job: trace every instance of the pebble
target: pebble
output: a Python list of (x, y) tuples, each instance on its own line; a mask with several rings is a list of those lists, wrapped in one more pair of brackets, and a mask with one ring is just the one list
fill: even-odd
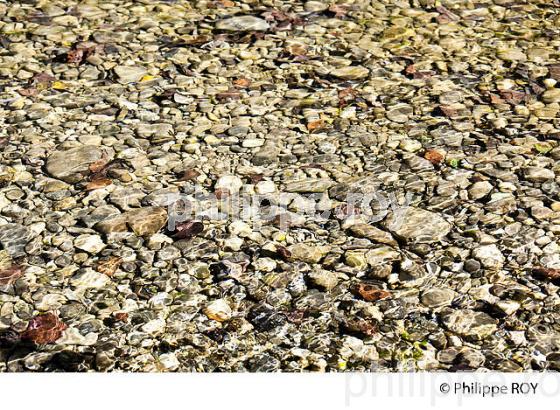
[(288, 249), (291, 254), (291, 257), (295, 260), (313, 264), (319, 262), (328, 252), (330, 248), (327, 246), (317, 246), (300, 243), (300, 244), (291, 245)]
[(215, 320), (220, 322), (225, 321), (231, 319), (232, 315), (232, 311), (230, 307), (227, 302), (223, 299), (218, 299), (208, 304), (205, 309), (204, 312), (209, 319)]
[(478, 247), (474, 249), (472, 253), (473, 257), (479, 261), (483, 267), (491, 269), (500, 269), (503, 265), (505, 258), (503, 254), (495, 244)]
[(421, 301), (423, 305), (433, 308), (450, 305), (456, 295), (454, 291), (450, 289), (440, 288), (433, 288), (424, 292), (421, 297)]
[(167, 212), (165, 208), (159, 207), (145, 207), (128, 211), (125, 215), (126, 221), (135, 234), (139, 236), (153, 235), (163, 228), (167, 221)]
[(470, 340), (481, 340), (486, 338), (493, 334), (497, 329), (497, 321), (485, 313), (483, 312), (478, 312), (466, 309), (461, 310), (456, 310), (447, 315), (444, 315), (443, 320), (444, 325), (451, 331), (467, 338)]
[(525, 177), (528, 181), (535, 182), (539, 183), (554, 179), (555, 175), (553, 171), (545, 168), (535, 167), (528, 167), (524, 169), (524, 173)]
[(482, 198), (489, 194), (492, 191), (493, 187), (491, 183), (487, 181), (480, 181), (476, 182), (469, 187), (468, 192), (470, 199), (477, 200)]
[(71, 277), (70, 284), (74, 287), (78, 289), (82, 289), (95, 288), (99, 289), (104, 287), (108, 285), (111, 279), (106, 275), (93, 270), (88, 268)]
[(179, 368), (181, 364), (180, 362), (174, 353), (165, 353), (160, 355), (159, 355), (158, 359), (159, 363), (165, 372), (166, 371), (175, 371)]
[(82, 180), (89, 171), (89, 166), (93, 163), (100, 160), (103, 155), (101, 150), (97, 147), (90, 145), (85, 145), (63, 151), (56, 151), (49, 156), (46, 165), (46, 171), (52, 176), (69, 183), (74, 183)]
[(255, 186), (255, 192), (262, 195), (269, 194), (276, 192), (276, 186), (273, 181), (260, 181), (262, 182), (258, 182)]
[(543, 102), (550, 104), (555, 103), (560, 103), (560, 88), (551, 88), (553, 89), (546, 90), (542, 95)]
[(311, 281), (316, 285), (328, 291), (332, 290), (337, 286), (339, 281), (338, 274), (335, 272), (323, 270), (317, 270), (319, 271), (314, 271), (309, 274)]
[(407, 122), (410, 117), (413, 113), (413, 108), (408, 104), (403, 103), (399, 103), (394, 105), (390, 107), (386, 114), (388, 119), (398, 123), (403, 123)]
[(96, 235), (90, 235), (84, 234), (77, 237), (74, 241), (74, 246), (77, 248), (85, 251), (92, 254), (97, 254), (107, 246), (103, 241), (100, 236)]
[(133, 66), (124, 65), (120, 66), (114, 67), (114, 71), (117, 76), (119, 83), (123, 84), (134, 83), (139, 82), (143, 77), (147, 75), (148, 71), (144, 67), (138, 66)]
[(227, 190), (231, 193), (236, 193), (240, 191), (244, 184), (242, 180), (238, 176), (226, 175), (219, 178), (215, 185), (215, 189), (223, 189)]
[(386, 220), (385, 225), (392, 234), (410, 243), (432, 243), (441, 241), (450, 231), (452, 227), (451, 224), (446, 221), (438, 214), (418, 208), (412, 207), (408, 207), (401, 213), (392, 213)]
[(362, 66), (348, 66), (346, 67), (342, 67), (334, 69), (330, 73), (332, 76), (346, 80), (357, 80), (366, 78), (369, 74), (369, 70)]
[(328, 180), (311, 179), (309, 180), (295, 181), (287, 184), (284, 190), (287, 192), (300, 193), (319, 193), (326, 192), (334, 183)]
[(9, 223), (0, 226), (0, 243), (5, 250), (7, 251), (11, 258), (17, 258), (25, 255), (25, 247), (30, 240), (32, 239), (33, 235), (29, 228), (19, 224)]
[(260, 18), (252, 16), (237, 16), (229, 18), (219, 21), (216, 25), (217, 30), (231, 31), (265, 31), (269, 29), (270, 25), (264, 20)]
[(398, 245), (394, 238), (392, 237), (390, 233), (384, 231), (371, 225), (362, 223), (358, 223), (350, 226), (349, 231), (354, 235), (358, 237), (366, 238), (370, 240), (375, 243), (380, 243), (394, 246)]
[(365, 255), (365, 253), (361, 251), (347, 251), (345, 254), (345, 263), (350, 266), (356, 268), (361, 269), (359, 270), (366, 268), (368, 264)]

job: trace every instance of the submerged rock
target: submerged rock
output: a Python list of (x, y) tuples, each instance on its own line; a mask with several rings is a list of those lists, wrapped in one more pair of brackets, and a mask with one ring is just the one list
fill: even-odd
[(219, 21), (216, 25), (217, 30), (231, 31), (265, 31), (269, 29), (270, 25), (264, 20), (260, 18), (252, 16), (237, 16), (229, 18)]
[(101, 159), (103, 155), (102, 151), (97, 147), (89, 145), (85, 145), (64, 151), (56, 151), (47, 158), (46, 170), (50, 175), (69, 183), (74, 183), (80, 181), (90, 172), (89, 167), (91, 164)]
[(34, 236), (32, 232), (28, 227), (18, 224), (8, 223), (10, 224), (0, 225), (0, 243), (12, 258), (17, 258), (25, 255), (25, 246), (32, 238)]
[(441, 241), (451, 230), (452, 225), (436, 213), (413, 207), (407, 207), (404, 211), (390, 214), (385, 223), (385, 225), (394, 235), (408, 243), (433, 243)]
[(486, 338), (494, 333), (497, 328), (497, 321), (485, 313), (465, 309), (454, 311), (443, 316), (443, 322), (448, 329), (453, 332), (466, 337), (471, 340), (480, 340)]
[(362, 66), (347, 66), (349, 67), (344, 67), (333, 69), (330, 73), (332, 76), (347, 80), (356, 80), (366, 78), (369, 74), (369, 70)]

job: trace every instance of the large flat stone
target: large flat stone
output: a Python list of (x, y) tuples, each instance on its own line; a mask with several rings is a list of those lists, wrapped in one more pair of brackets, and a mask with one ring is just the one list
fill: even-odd
[(443, 219), (439, 214), (418, 208), (413, 207), (409, 207), (401, 212), (391, 213), (386, 220), (385, 224), (392, 234), (409, 243), (433, 243), (441, 241), (451, 230), (452, 225)]
[(56, 151), (47, 159), (46, 168), (47, 173), (56, 178), (70, 183), (74, 183), (83, 179), (89, 172), (89, 166), (96, 161), (100, 160), (103, 155), (102, 151), (97, 147), (89, 145), (85, 145), (63, 151)]

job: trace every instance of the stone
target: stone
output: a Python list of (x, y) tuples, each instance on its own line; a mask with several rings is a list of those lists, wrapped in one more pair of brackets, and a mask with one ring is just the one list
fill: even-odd
[(331, 70), (330, 73), (332, 76), (346, 80), (357, 80), (366, 78), (369, 74), (369, 70), (362, 66), (346, 66)]
[(348, 266), (360, 269), (361, 270), (366, 268), (367, 266), (367, 262), (364, 251), (347, 251), (345, 254), (345, 262)]
[(321, 1), (307, 1), (304, 6), (305, 10), (309, 12), (320, 12), (325, 10), (328, 9), (329, 5)]
[(525, 53), (520, 49), (516, 48), (512, 49), (507, 49), (499, 50), (497, 53), (498, 58), (508, 61), (526, 61), (527, 57)]
[(231, 319), (232, 315), (232, 311), (228, 303), (223, 299), (218, 299), (208, 304), (204, 310), (205, 315), (210, 319), (215, 320), (220, 322), (225, 321)]
[(399, 123), (405, 123), (410, 117), (413, 113), (413, 107), (408, 104), (403, 103), (399, 103), (390, 107), (389, 108), (386, 114), (387, 118), (392, 121)]
[(483, 267), (491, 269), (500, 269), (503, 265), (505, 258), (503, 254), (495, 244), (486, 245), (475, 248), (472, 252), (472, 256), (479, 261), (480, 261)]
[(262, 304), (254, 307), (250, 310), (247, 316), (247, 320), (254, 326), (256, 330), (263, 332), (270, 331), (278, 327), (283, 325), (286, 321), (286, 317), (283, 315), (277, 312), (270, 306), (266, 304)]
[(238, 193), (243, 186), (242, 179), (237, 176), (230, 175), (226, 175), (219, 178), (214, 187), (215, 190), (226, 190), (233, 194), (234, 193)]
[(501, 310), (504, 314), (508, 315), (508, 316), (513, 314), (522, 306), (519, 302), (511, 300), (501, 300), (496, 303), (496, 307)]
[(97, 288), (98, 289), (103, 288), (109, 284), (111, 280), (108, 276), (102, 273), (96, 271), (90, 268), (86, 268), (75, 275), (70, 279), (70, 285), (76, 288), (81, 289)]
[(477, 200), (482, 198), (489, 194), (493, 190), (493, 186), (490, 182), (486, 181), (478, 181), (473, 184), (468, 188), (468, 192), (470, 199)]
[(268, 194), (276, 192), (276, 186), (273, 181), (259, 181), (255, 186), (255, 191), (256, 193), (261, 195)]
[(312, 264), (319, 263), (322, 258), (327, 254), (330, 249), (328, 246), (310, 245), (302, 243), (291, 245), (288, 249), (291, 254), (292, 259)]
[(310, 273), (309, 277), (314, 284), (326, 290), (326, 291), (330, 291), (338, 285), (339, 279), (338, 274), (335, 272), (324, 270), (317, 270)]
[(484, 363), (486, 358), (482, 352), (469, 348), (465, 348), (460, 351), (456, 359), (455, 358), (455, 363), (465, 366), (472, 369), (477, 369), (481, 367)]
[(422, 148), (422, 144), (418, 141), (414, 140), (406, 139), (399, 144), (399, 147), (408, 152), (414, 152), (418, 151)]
[(321, 193), (326, 191), (335, 183), (329, 180), (311, 179), (307, 180), (297, 181), (287, 183), (285, 190), (286, 192), (299, 193)]
[(126, 212), (126, 220), (129, 227), (133, 230), (136, 235), (141, 236), (151, 235), (156, 233), (163, 228), (167, 221), (167, 212), (165, 208), (161, 207), (144, 207), (142, 208), (136, 209)]
[(165, 330), (166, 325), (166, 321), (163, 319), (154, 319), (149, 321), (141, 327), (142, 331), (147, 333), (151, 335), (155, 335), (160, 334)]
[(228, 230), (232, 235), (235, 235), (243, 238), (246, 237), (250, 236), (253, 232), (253, 230), (250, 225), (242, 221), (234, 221), (229, 225)]
[(426, 290), (422, 293), (421, 300), (422, 304), (431, 308), (435, 308), (450, 305), (456, 294), (453, 290), (445, 288), (434, 288)]
[(174, 371), (178, 369), (180, 365), (180, 363), (178, 359), (175, 354), (176, 353), (166, 353), (159, 355), (158, 360), (158, 361), (164, 371)]
[(0, 225), (0, 243), (12, 258), (17, 258), (25, 255), (25, 247), (32, 238), (34, 236), (32, 231), (27, 227), (19, 224), (9, 223), (8, 224)]
[(92, 346), (96, 344), (98, 339), (98, 334), (91, 332), (84, 335), (80, 333), (79, 329), (72, 327), (65, 330), (62, 334), (61, 338), (57, 340), (57, 344), (62, 345)]
[(90, 145), (84, 145), (64, 151), (56, 151), (48, 157), (46, 164), (46, 169), (47, 173), (56, 178), (69, 183), (75, 183), (81, 181), (89, 172), (89, 166), (93, 163), (101, 159), (103, 155), (102, 151), (97, 147)]
[(375, 243), (380, 243), (389, 245), (394, 246), (398, 245), (395, 239), (387, 232), (368, 224), (362, 223), (358, 223), (350, 226), (349, 231), (355, 236), (368, 239)]
[(483, 312), (480, 312), (467, 309), (460, 310), (455, 310), (448, 314), (444, 314), (442, 320), (445, 326), (451, 331), (470, 340), (482, 340), (493, 334), (497, 329), (497, 321), (487, 314)]
[(544, 168), (538, 167), (528, 167), (524, 169), (524, 175), (527, 180), (533, 182), (541, 183), (555, 178), (555, 174), (552, 170)]
[(109, 205), (101, 205), (92, 210), (89, 214), (85, 215), (80, 218), (85, 225), (89, 228), (93, 227), (98, 223), (103, 221), (111, 217), (119, 216), (120, 212), (119, 209), (113, 206)]
[(400, 255), (399, 252), (390, 247), (386, 246), (383, 246), (367, 251), (365, 256), (367, 261), (370, 266), (376, 266), (386, 264), (390, 264), (394, 261), (398, 259)]
[(464, 268), (466, 271), (471, 273), (476, 272), (479, 270), (480, 270), (481, 266), (480, 262), (474, 259), (467, 259), (464, 264)]
[(127, 226), (127, 216), (123, 214), (117, 214), (108, 216), (95, 224), (93, 228), (102, 233), (107, 234), (118, 232), (126, 232), (128, 227)]
[(123, 84), (134, 83), (139, 82), (142, 78), (148, 74), (148, 72), (145, 67), (139, 66), (133, 66), (124, 65), (120, 66), (114, 67), (114, 71), (117, 76), (119, 83)]
[(84, 234), (77, 237), (74, 241), (74, 246), (77, 248), (85, 251), (92, 254), (97, 254), (107, 246), (103, 241), (99, 235), (92, 235)]
[(262, 139), (252, 138), (247, 138), (243, 140), (242, 145), (243, 147), (248, 148), (254, 148), (262, 146), (265, 142), (266, 141)]
[(546, 90), (542, 95), (543, 102), (550, 104), (555, 103), (560, 103), (560, 88), (551, 88), (553, 89)]
[(386, 220), (385, 225), (393, 235), (409, 243), (432, 243), (439, 242), (451, 231), (452, 225), (443, 219), (439, 214), (419, 208), (411, 207), (407, 207), (404, 211), (397, 213), (391, 213)]
[(252, 16), (237, 16), (218, 21), (216, 25), (216, 29), (220, 30), (229, 31), (265, 31), (269, 29), (270, 25), (264, 20), (260, 18)]

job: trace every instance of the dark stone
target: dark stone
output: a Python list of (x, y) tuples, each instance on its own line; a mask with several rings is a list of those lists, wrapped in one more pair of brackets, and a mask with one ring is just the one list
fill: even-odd
[(251, 310), (247, 316), (247, 318), (253, 325), (257, 330), (262, 331), (268, 331), (282, 325), (286, 322), (286, 317), (282, 314), (278, 313), (265, 305), (260, 305), (255, 307)]

